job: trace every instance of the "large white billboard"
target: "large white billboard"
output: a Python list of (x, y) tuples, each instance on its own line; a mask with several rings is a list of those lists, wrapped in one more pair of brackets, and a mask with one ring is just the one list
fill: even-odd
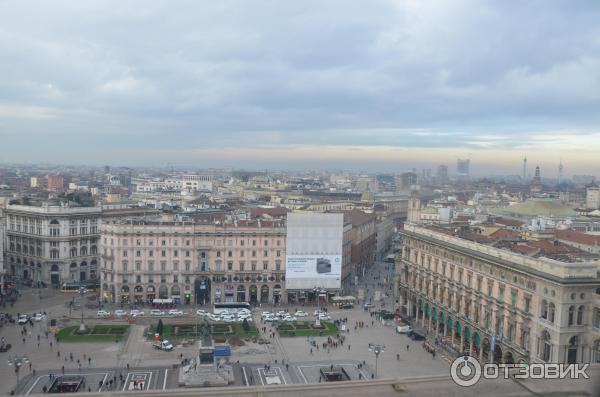
[(289, 213), (287, 219), (286, 262), (286, 290), (308, 290), (316, 288), (331, 289), (341, 289), (342, 261), (343, 219), (343, 214), (299, 213)]

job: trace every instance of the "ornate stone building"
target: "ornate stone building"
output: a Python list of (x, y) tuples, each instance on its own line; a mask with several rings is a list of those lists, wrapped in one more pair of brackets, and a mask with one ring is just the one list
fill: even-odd
[(193, 304), (207, 304), (218, 302), (278, 303), (284, 299), (286, 229), (283, 220), (241, 220), (236, 222), (143, 222), (137, 221), (103, 225), (101, 232), (101, 295), (104, 302), (128, 303), (151, 302), (154, 298), (173, 299), (174, 303)]
[(396, 259), (400, 302), (405, 313), (416, 319), (417, 326), (423, 327), (431, 338), (437, 338), (447, 347), (458, 353), (466, 352), (484, 362), (544, 362), (563, 363), (600, 362), (600, 282), (597, 264), (584, 262), (566, 263), (543, 258), (531, 258), (450, 236), (414, 225), (406, 225), (402, 231), (403, 247)]
[(7, 205), (4, 211), (4, 219), (6, 236), (5, 257), (5, 266), (7, 274), (26, 283), (31, 282), (44, 282), (48, 284), (59, 285), (66, 282), (79, 282), (97, 278), (97, 246), (101, 213), (101, 207), (76, 207), (43, 205), (41, 206)]

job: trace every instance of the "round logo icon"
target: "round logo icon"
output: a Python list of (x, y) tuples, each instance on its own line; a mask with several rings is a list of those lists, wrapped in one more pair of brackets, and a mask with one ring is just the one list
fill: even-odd
[(461, 356), (454, 360), (450, 369), (451, 376), (454, 382), (459, 385), (465, 387), (471, 386), (477, 383), (480, 379), (482, 374), (481, 371), (481, 366), (475, 358), (468, 356)]

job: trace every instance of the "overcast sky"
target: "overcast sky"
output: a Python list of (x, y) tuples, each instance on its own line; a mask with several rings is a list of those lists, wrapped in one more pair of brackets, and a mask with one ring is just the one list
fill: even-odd
[(471, 157), (475, 170), (520, 173), (521, 158), (526, 154), (531, 165), (540, 164), (551, 177), (562, 157), (566, 173), (600, 173), (600, 7), (599, 1), (323, 1), (46, 1), (0, 1), (0, 162), (37, 162), (141, 165), (170, 163), (215, 166), (290, 168), (319, 167), (401, 171), (410, 166), (433, 166), (444, 162), (454, 169), (457, 157)]

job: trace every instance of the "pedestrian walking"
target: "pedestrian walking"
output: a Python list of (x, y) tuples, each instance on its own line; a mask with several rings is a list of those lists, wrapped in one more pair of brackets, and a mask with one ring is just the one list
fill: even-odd
[(407, 353), (409, 351), (409, 347), (410, 347), (407, 343), (406, 347)]

